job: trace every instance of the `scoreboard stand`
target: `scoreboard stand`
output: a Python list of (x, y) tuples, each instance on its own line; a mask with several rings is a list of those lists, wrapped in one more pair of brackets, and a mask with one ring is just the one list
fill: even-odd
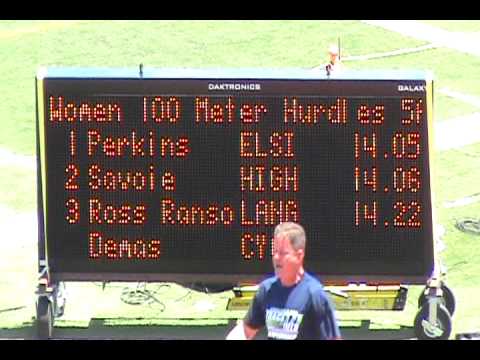
[(65, 282), (52, 282), (50, 276), (48, 265), (44, 257), (42, 259), (42, 253), (44, 256), (45, 243), (42, 241), (43, 237), (40, 237), (39, 246), (39, 274), (36, 292), (36, 330), (38, 339), (48, 339), (52, 338), (55, 318), (63, 316), (65, 310), (67, 298), (66, 287)]
[(65, 310), (66, 301), (65, 284), (62, 282), (55, 284), (48, 284), (47, 278), (39, 279), (39, 282), (36, 293), (37, 297), (36, 306), (36, 321), (37, 337), (40, 339), (50, 339), (53, 334), (53, 329), (55, 318), (61, 317)]
[(438, 255), (444, 249), (444, 245), (437, 246), (442, 243), (441, 239), (445, 230), (437, 226), (434, 237), (439, 241), (433, 241), (434, 255), (434, 269), (418, 299), (418, 311), (414, 320), (414, 329), (416, 337), (423, 340), (445, 340), (450, 338), (452, 327), (452, 320), (456, 307), (456, 303), (454, 295), (452, 291), (446, 284), (446, 271)]
[[(417, 338), (423, 340), (445, 340), (450, 337), (452, 328), (452, 318), (455, 307), (455, 300), (452, 292), (443, 281), (431, 278), (419, 297), (418, 302), (419, 309), (414, 320), (414, 333)], [(363, 284), (350, 284), (346, 286), (326, 286), (325, 290), (330, 294), (337, 310), (343, 311), (354, 310), (375, 310), (400, 311), (404, 310), (408, 293), (408, 287), (401, 285), (377, 286), (371, 286)], [(36, 293), (37, 297), (36, 306), (36, 318), (37, 338), (42, 339), (49, 339), (53, 337), (53, 330), (55, 319), (61, 317), (64, 313), (67, 301), (64, 282), (49, 285), (47, 277), (42, 277), (39, 281)], [(247, 310), (257, 290), (257, 286), (250, 286), (244, 287), (240, 286), (233, 289), (234, 296), (228, 300), (227, 310)]]
[(437, 339), (438, 340), (445, 340), (449, 338), (452, 330), (452, 319), (455, 309), (455, 299), (452, 291), (440, 277), (432, 277), (427, 283), (426, 287), (419, 297), (418, 302), (419, 309), (414, 320), (414, 326), (415, 334), (418, 339), (425, 340)]
[[(64, 314), (66, 303), (66, 289), (65, 282), (57, 281), (52, 283), (50, 271), (48, 264), (47, 247), (45, 236), (45, 225), (44, 220), (45, 214), (41, 205), (37, 211), (38, 237), (38, 279), (37, 288), (35, 293), (36, 297), (36, 330), (38, 339), (50, 339), (53, 334), (54, 320)], [(37, 200), (40, 205), (43, 197), (43, 192), (41, 178), (41, 157), (37, 156)], [(38, 155), (40, 152), (40, 129), (37, 122), (36, 133), (37, 140), (36, 142)]]
[[(66, 304), (65, 281), (126, 281), (225, 284), (258, 283), (271, 269), (272, 242), (270, 236), (276, 224), (292, 220), (303, 225), (309, 238), (305, 267), (328, 284), (343, 284), (328, 288), (339, 309), (403, 310), (408, 285), (427, 285), (418, 301), (419, 311), (413, 324), (418, 338), (449, 338), (455, 299), (436, 268), (433, 223), (431, 157), (433, 150), (433, 77), (425, 71), (360, 71), (325, 74), (298, 69), (146, 69), (40, 68), (36, 76), (37, 144), (37, 184), (39, 259), (39, 280), (37, 292), (37, 321), (39, 338), (51, 338), (54, 319), (62, 315)], [(236, 289), (233, 304), (244, 306), (252, 299), (254, 290)]]

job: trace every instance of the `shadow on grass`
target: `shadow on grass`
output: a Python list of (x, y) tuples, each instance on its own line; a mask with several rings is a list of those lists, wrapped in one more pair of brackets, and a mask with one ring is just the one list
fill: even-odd
[[(60, 327), (55, 327), (53, 331), (53, 339), (68, 340), (144, 340), (222, 340), (237, 322), (233, 320), (224, 325), (189, 326), (185, 325), (180, 326), (176, 325), (171, 326), (167, 325), (145, 326), (132, 325), (128, 326), (118, 325), (113, 326), (105, 324), (105, 319), (94, 319), (90, 321), (88, 328)], [(413, 339), (415, 335), (412, 327), (402, 327), (399, 329), (369, 329), (370, 321), (363, 320), (360, 327), (341, 327), (341, 332), (344, 339), (349, 340), (400, 340)], [(32, 340), (37, 339), (35, 325), (30, 325), (12, 329), (0, 329), (0, 339), (28, 339)], [(261, 331), (255, 338), (259, 340), (266, 339), (266, 331)]]

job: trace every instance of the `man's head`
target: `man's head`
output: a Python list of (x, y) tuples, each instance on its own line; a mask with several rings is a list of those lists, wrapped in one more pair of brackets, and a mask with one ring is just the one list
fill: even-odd
[(276, 275), (279, 277), (283, 285), (290, 286), (295, 284), (303, 274), (303, 264), (305, 253), (306, 236), (303, 227), (298, 224), (290, 222), (278, 224), (274, 231), (274, 239), (273, 264)]

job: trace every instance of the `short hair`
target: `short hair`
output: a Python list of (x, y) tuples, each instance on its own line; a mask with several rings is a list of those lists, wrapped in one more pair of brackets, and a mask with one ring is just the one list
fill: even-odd
[(338, 55), (339, 53), (339, 49), (337, 45), (331, 45), (329, 48), (329, 53), (332, 54)]
[(281, 235), (285, 236), (289, 239), (292, 246), (295, 250), (301, 249), (305, 250), (306, 241), (306, 237), (304, 228), (300, 225), (296, 223), (292, 222), (283, 222), (276, 226), (274, 232), (274, 237)]

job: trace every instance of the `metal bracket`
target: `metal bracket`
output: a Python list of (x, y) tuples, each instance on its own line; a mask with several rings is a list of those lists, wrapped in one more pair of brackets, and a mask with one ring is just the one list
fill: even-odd
[(327, 64), (325, 67), (327, 77), (329, 78), (331, 74), (331, 68), (332, 68), (330, 64)]
[(431, 325), (436, 326), (437, 324), (437, 309), (440, 302), (438, 297), (436, 296), (428, 299), (429, 312), (428, 321)]

